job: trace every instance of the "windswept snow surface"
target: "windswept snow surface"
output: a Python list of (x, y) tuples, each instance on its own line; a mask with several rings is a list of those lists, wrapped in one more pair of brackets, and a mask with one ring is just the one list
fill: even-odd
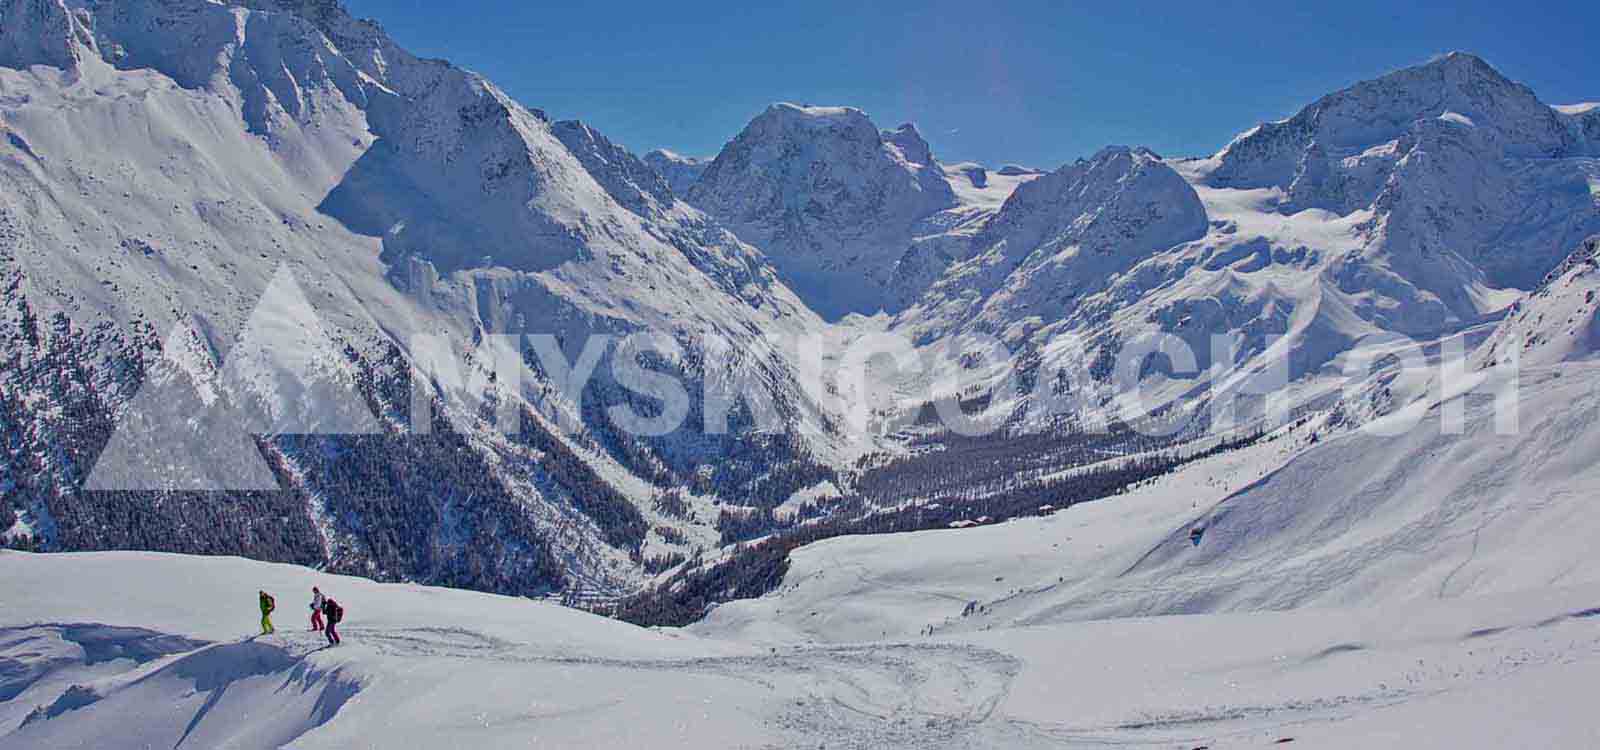
[[(1260, 747), (1292, 736), (1299, 747), (1584, 747), (1600, 739), (1580, 704), (1600, 672), (1600, 639), (1591, 614), (1600, 586), (1362, 609), (1128, 619), (835, 645), (753, 645), (636, 628), (548, 604), (489, 595), (326, 576), (304, 569), (239, 560), (138, 553), (39, 554), (0, 553), (0, 748), (273, 747), (316, 748), (383, 747), (858, 747), (863, 748)], [(329, 649), (304, 628), (302, 595), (317, 583), (346, 605), (345, 646)], [(255, 637), (257, 586), (278, 595), (277, 635)]]

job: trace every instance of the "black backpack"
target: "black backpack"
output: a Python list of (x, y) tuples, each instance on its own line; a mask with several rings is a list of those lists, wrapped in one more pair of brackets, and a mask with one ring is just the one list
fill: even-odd
[(335, 600), (327, 599), (325, 605), (325, 613), (331, 623), (338, 623), (342, 621), (343, 611), (342, 607)]

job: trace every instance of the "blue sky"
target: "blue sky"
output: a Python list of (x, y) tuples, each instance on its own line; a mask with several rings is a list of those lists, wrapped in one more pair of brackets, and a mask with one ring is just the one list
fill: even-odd
[(662, 146), (690, 154), (712, 155), (770, 101), (852, 105), (866, 110), (882, 128), (915, 121), (942, 160), (1053, 167), (1113, 143), (1144, 145), (1168, 155), (1208, 154), (1257, 121), (1282, 118), (1330, 90), (1455, 49), (1475, 52), (1552, 104), (1600, 100), (1600, 64), (1594, 56), (1593, 30), (1600, 27), (1600, 2), (1484, 2), (1432, 3), (1348, 2), (1322, 9), (1295, 3), (1180, 2), (1130, 5), (1109, 10), (1099, 4), (1056, 2), (932, 2), (893, 4), (826, 0), (769, 3), (631, 2), (550, 4), (512, 0), (443, 3), (414, 0), (346, 0), (354, 15), (375, 18), (403, 45), (421, 55), (445, 58), (482, 73), (516, 97), (558, 119), (580, 118), (639, 153)]

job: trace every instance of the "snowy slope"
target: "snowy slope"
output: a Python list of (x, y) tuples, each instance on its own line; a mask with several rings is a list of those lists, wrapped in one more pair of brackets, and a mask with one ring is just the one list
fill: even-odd
[[(1307, 430), (1276, 440), (1199, 461), (1155, 482), (1107, 500), (1074, 506), (1045, 517), (1023, 517), (1001, 524), (964, 529), (835, 538), (801, 548), (792, 554), (792, 566), (778, 592), (763, 598), (722, 604), (690, 629), (701, 634), (745, 640), (843, 642), (884, 637), (909, 638), (929, 627), (966, 629), (968, 620), (963, 614), (970, 602), (986, 608), (1029, 595), (1045, 596), (1058, 589), (1100, 586), (1099, 581), (1133, 565), (1146, 550), (1164, 540), (1170, 533), (1244, 485), (1268, 474), (1307, 448)], [(971, 619), (971, 627), (1005, 626), (1008, 621), (985, 614)]]
[(1600, 237), (1593, 237), (1583, 243), (1562, 264), (1552, 271), (1538, 289), (1521, 302), (1485, 345), (1475, 352), (1474, 361), (1478, 367), (1492, 367), (1502, 358), (1512, 356), (1523, 366), (1538, 366), (1590, 359), (1600, 352)]
[[(1584, 243), (1470, 357), (1479, 366), (1463, 379), (1396, 405), (1357, 430), (1342, 407), (1277, 433), (1268, 441), (1198, 461), (1109, 500), (977, 528), (834, 539), (799, 550), (780, 589), (760, 599), (724, 604), (691, 629), (701, 635), (761, 642), (843, 643), (878, 638), (934, 637), (990, 645), (1027, 663), (1001, 711), (1042, 721), (1068, 713), (1080, 732), (1057, 736), (1064, 743), (1182, 742), (1215, 746), (1265, 744), (1286, 736), (1315, 747), (1388, 746), (1424, 747), (1589, 746), (1597, 728), (1558, 691), (1582, 678), (1595, 644), (1585, 627), (1531, 637), (1529, 671), (1476, 661), (1500, 652), (1496, 641), (1579, 623), (1594, 615), (1589, 603), (1565, 615), (1535, 615), (1536, 601), (1600, 585), (1585, 562), (1597, 530), (1590, 500), (1600, 481), (1591, 458), (1600, 451), (1596, 369), (1582, 334), (1592, 311), (1593, 243)], [(1510, 347), (1526, 351), (1515, 430), (1503, 425), (1488, 376)], [(1368, 694), (1340, 693), (1346, 680), (1373, 686)], [(1518, 709), (1473, 715), (1508, 698)], [(1188, 538), (1195, 527), (1205, 531), (1198, 546)], [(1304, 635), (1322, 646), (1294, 645)]]
[[(1298, 747), (1425, 747), (1590, 746), (1598, 735), (1574, 703), (1600, 671), (1600, 640), (1591, 627), (1595, 586), (1372, 609), (1155, 618), (988, 631), (964, 636), (820, 646), (747, 644), (639, 629), (547, 604), (487, 595), (320, 575), (304, 569), (229, 559), (130, 553), (47, 555), (0, 553), (0, 655), (10, 667), (0, 679), (0, 748), (232, 747), (240, 750), (414, 745), (464, 747), (866, 747), (987, 748), (1264, 746), (1291, 737)], [(319, 585), (346, 606), (343, 647), (326, 649), (300, 616), (310, 585)], [(256, 638), (255, 588), (276, 594), (278, 634)]]
[[(1298, 747), (1584, 747), (1594, 744), (1597, 725), (1562, 692), (1584, 680), (1597, 653), (1589, 594), (1600, 582), (1586, 563), (1595, 533), (1593, 495), (1600, 371), (1587, 361), (1524, 370), (1520, 432), (1498, 435), (1491, 399), (1457, 394), (1418, 402), (1371, 426), (1380, 429), (1420, 416), (1420, 427), (1396, 433), (1337, 431), (1316, 419), (1263, 444), (1197, 462), (1116, 498), (999, 525), (831, 540), (799, 550), (781, 588), (763, 598), (721, 605), (692, 630), (704, 636), (776, 643), (835, 643), (919, 637), (991, 646), (1025, 664), (999, 713), (1049, 729), (1062, 746), (1257, 746), (1292, 737)], [(1443, 429), (1442, 414), (1462, 405), (1464, 429)], [(1539, 603), (1566, 599), (1577, 608), (1557, 614)], [(1206, 529), (1198, 547), (1187, 538), (1196, 526)]]
[(1040, 176), (1042, 172), (1021, 170), (1017, 168), (993, 170), (972, 161), (942, 165), (947, 180), (962, 206), (992, 210), (998, 210), (1017, 187)]
[[(32, 0), (6, 3), (0, 35), (0, 223), (9, 335), (31, 343), (3, 369), (29, 445), (70, 445), (71, 458), (7, 457), (25, 464), (22, 521), (53, 546), (176, 546), (174, 539), (100, 540), (91, 529), (110, 528), (76, 492), (97, 449), (95, 434), (132, 394), (140, 372), (175, 329), (215, 364), (232, 350), (268, 283), (286, 271), (303, 291), (338, 353), (349, 344), (359, 370), (401, 378), (415, 358), (413, 335), (443, 335), (484, 359), (484, 334), (554, 333), (574, 361), (588, 334), (660, 330), (685, 343), (687, 386), (751, 371), (787, 405), (783, 441), (757, 438), (756, 453), (778, 464), (830, 453), (821, 414), (796, 387), (792, 362), (750, 344), (763, 334), (796, 335), (822, 324), (780, 281), (758, 251), (671, 195), (647, 167), (581, 123), (552, 124), (473, 73), (406, 53), (371, 22), (356, 21), (332, 2), (157, 0), (93, 3)], [(539, 549), (551, 549), (569, 574), (614, 590), (638, 576), (636, 549), (587, 504), (603, 485), (638, 507), (635, 525), (684, 525), (697, 544), (711, 531), (652, 512), (653, 480), (691, 476), (745, 438), (700, 439), (696, 426), (651, 442), (632, 441), (608, 423), (604, 407), (622, 398), (604, 366), (581, 410), (533, 368), (524, 369), (519, 393), (501, 385), (541, 437), (509, 439), (473, 417), (459, 423), (475, 456), (466, 472), (494, 484), (474, 492), (399, 480), (408, 520), (365, 517), (374, 531), (395, 523), (430, 536), (418, 562), (383, 560), (341, 485), (359, 466), (322, 461), (329, 452), (284, 445), (275, 457), (292, 490), (264, 515), (291, 518), (290, 550), (240, 538), (208, 539), (206, 549), (305, 561), (331, 558), (347, 569), (496, 588), (548, 586), (551, 571), (532, 572)], [(80, 387), (92, 424), (63, 433), (49, 414), (20, 405), (48, 397), (66, 350), (95, 364)], [(474, 543), (530, 559), (524, 583), (469, 578), (488, 566), (460, 561)], [(405, 435), (404, 388), (378, 394), (386, 433)], [(725, 336), (745, 358), (706, 357), (697, 348), (703, 330)], [(717, 491), (745, 486), (767, 466), (728, 466)], [(437, 444), (405, 459), (438, 465), (457, 451)], [(304, 330), (301, 321), (256, 320), (260, 331)], [(437, 384), (448, 407), (463, 384), (442, 373)], [(556, 467), (551, 443), (579, 459)], [(48, 324), (59, 311), (71, 329)]]
[(1190, 550), (1187, 524), (1174, 524), (1171, 534), (1100, 590), (1072, 595), (1022, 616), (1023, 620), (1160, 612), (1276, 609), (1311, 605), (1362, 604), (1509, 591), (1593, 580), (1581, 562), (1593, 533), (1587, 499), (1597, 480), (1589, 459), (1600, 446), (1592, 417), (1596, 407), (1593, 368), (1577, 367), (1563, 371), (1522, 374), (1525, 387), (1538, 390), (1522, 399), (1520, 433), (1500, 436), (1486, 404), (1469, 404), (1467, 428), (1460, 435), (1441, 428), (1437, 406), (1418, 428), (1390, 438), (1360, 433), (1333, 438), (1242, 491), (1213, 506), (1191, 523), (1206, 527), (1203, 544)]

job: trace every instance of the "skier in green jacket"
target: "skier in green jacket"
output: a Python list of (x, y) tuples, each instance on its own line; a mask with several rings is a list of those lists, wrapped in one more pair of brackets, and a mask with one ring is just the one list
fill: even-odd
[(262, 616), (261, 621), (262, 635), (270, 634), (274, 632), (274, 628), (270, 620), (270, 615), (275, 609), (275, 599), (263, 590), (259, 592), (259, 603)]

